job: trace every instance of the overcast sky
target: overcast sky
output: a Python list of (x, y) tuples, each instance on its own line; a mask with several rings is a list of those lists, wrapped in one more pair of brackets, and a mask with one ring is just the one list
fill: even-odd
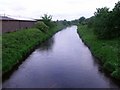
[(56, 19), (63, 20), (65, 19), (70, 20), (77, 19), (82, 16), (85, 16), (87, 18), (93, 16), (95, 11), (96, 11), (96, 8), (99, 8), (107, 6), (108, 8), (113, 9), (113, 8), (115, 5), (119, 0), (0, 0), (0, 14), (4, 14), (5, 13), (6, 15), (19, 16), (24, 17), (39, 18), (44, 14), (48, 14), (52, 15), (54, 20), (58, 20)]

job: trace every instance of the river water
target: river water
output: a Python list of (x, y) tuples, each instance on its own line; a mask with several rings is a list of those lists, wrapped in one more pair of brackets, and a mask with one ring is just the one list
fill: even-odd
[(104, 73), (100, 72), (99, 70), (99, 66), (94, 58), (91, 53), (87, 46), (85, 45), (84, 44), (77, 33), (77, 26), (73, 26), (62, 30), (57, 33), (50, 39), (41, 45), (28, 57), (10, 77), (10, 78), (3, 83), (3, 88), (118, 88), (118, 87), (110, 78), (105, 76)]

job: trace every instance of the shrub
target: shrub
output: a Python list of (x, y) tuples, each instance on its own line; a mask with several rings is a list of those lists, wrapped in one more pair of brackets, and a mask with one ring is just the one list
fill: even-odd
[(94, 26), (92, 27), (94, 27), (94, 31), (98, 38), (105, 39), (110, 39), (118, 37), (120, 37), (120, 22), (119, 24), (120, 20), (120, 17), (119, 19), (120, 15), (120, 1), (117, 3), (116, 4), (113, 10), (111, 11), (108, 10), (110, 9), (106, 7), (102, 8), (98, 8), (97, 11), (98, 12), (95, 12)]
[(119, 68), (111, 74), (113, 77), (120, 80), (120, 68)]
[(118, 1), (118, 4), (117, 2), (113, 10), (113, 21), (112, 19), (114, 29), (116, 33), (116, 37), (120, 37), (120, 1)]
[(87, 24), (87, 27), (90, 28), (94, 27), (94, 21), (95, 17), (93, 16), (85, 20), (85, 24)]
[[(105, 38), (103, 39), (107, 38), (111, 38), (109, 37), (111, 36), (109, 31), (111, 31), (107, 28), (109, 28), (108, 25), (109, 20), (110, 16), (110, 14), (108, 10), (109, 10), (109, 9), (105, 7), (103, 8), (98, 8), (96, 13), (95, 11), (95, 16), (94, 27), (94, 31), (98, 38), (103, 38), (101, 39)], [(109, 34), (108, 35), (108, 33), (109, 33)]]
[(43, 32), (46, 33), (47, 32), (49, 28), (44, 22), (38, 21), (36, 24), (36, 28), (37, 28)]

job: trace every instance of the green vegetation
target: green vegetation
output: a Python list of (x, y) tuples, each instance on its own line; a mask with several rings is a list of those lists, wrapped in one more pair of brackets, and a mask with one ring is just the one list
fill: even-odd
[(113, 10), (109, 11), (109, 8), (106, 7), (102, 8), (98, 8), (93, 17), (90, 18), (88, 23), (89, 27), (91, 24), (91, 26), (94, 30), (94, 32), (97, 36), (97, 38), (102, 39), (111, 39), (115, 38), (120, 37), (120, 17), (119, 19), (120, 15), (120, 0), (117, 4), (116, 2), (115, 8), (114, 6)]
[(120, 47), (118, 50), (118, 48), (120, 44), (120, 38), (115, 38), (111, 40), (108, 40), (98, 39), (94, 33), (94, 32), (93, 28), (88, 28), (87, 25), (79, 25), (78, 28), (78, 32), (82, 38), (85, 43), (89, 46), (93, 54), (100, 59), (103, 64), (103, 68), (111, 73), (111, 76), (115, 78), (120, 79)]
[(38, 21), (35, 26), (37, 27), (35, 28), (37, 28), (43, 32), (46, 33), (47, 32), (49, 28), (44, 22), (40, 21)]
[(20, 30), (16, 32), (7, 33), (3, 34), (2, 39), (2, 58), (3, 56), (2, 61), (2, 68), (3, 74), (9, 71), (13, 68), (13, 66), (20, 62), (27, 54), (27, 53), (31, 52), (31, 50), (35, 48), (35, 46), (40, 44), (42, 42), (50, 38), (54, 33), (63, 28), (64, 28), (64, 25), (63, 25), (59, 23), (57, 23), (56, 26), (53, 27), (46, 31), (46, 33), (45, 33), (42, 31), (44, 29), (39, 28), (42, 29), (40, 30), (36, 28), (28, 29)]
[(116, 2), (114, 9), (113, 7), (113, 10), (109, 11), (109, 8), (106, 7), (102, 8), (98, 8), (97, 10), (91, 18), (85, 19), (80, 23), (79, 24), (81, 25), (78, 25), (78, 32), (85, 42), (90, 48), (93, 54), (100, 59), (103, 64), (103, 68), (109, 72), (110, 72), (111, 76), (117, 79), (120, 79), (120, 17), (120, 2), (119, 0), (117, 4)]
[(50, 28), (54, 27), (55, 25), (55, 24), (52, 20), (52, 16), (50, 15), (44, 14), (44, 16), (42, 16), (42, 20), (44, 23), (45, 24)]

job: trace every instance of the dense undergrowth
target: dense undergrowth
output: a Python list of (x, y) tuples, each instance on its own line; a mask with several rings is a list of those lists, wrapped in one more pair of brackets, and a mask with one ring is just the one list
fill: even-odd
[(57, 25), (55, 26), (54, 27), (50, 29), (45, 33), (38, 29), (34, 28), (21, 30), (19, 31), (8, 33), (3, 34), (2, 37), (2, 70), (3, 74), (9, 71), (13, 68), (13, 66), (20, 62), (28, 52), (30, 52), (34, 47), (35, 49), (35, 46), (40, 44), (42, 42), (48, 39), (56, 32), (65, 27), (61, 24), (57, 24), (59, 25), (55, 24)]
[(111, 76), (117, 79), (120, 79), (120, 47), (119, 49), (120, 42), (120, 38), (116, 38), (108, 40), (97, 39), (97, 37), (96, 37), (92, 28), (89, 28), (85, 25), (79, 25), (78, 28), (78, 32), (79, 34), (87, 45), (89, 46), (93, 54), (100, 59), (103, 65), (103, 68), (109, 72), (110, 72)]

